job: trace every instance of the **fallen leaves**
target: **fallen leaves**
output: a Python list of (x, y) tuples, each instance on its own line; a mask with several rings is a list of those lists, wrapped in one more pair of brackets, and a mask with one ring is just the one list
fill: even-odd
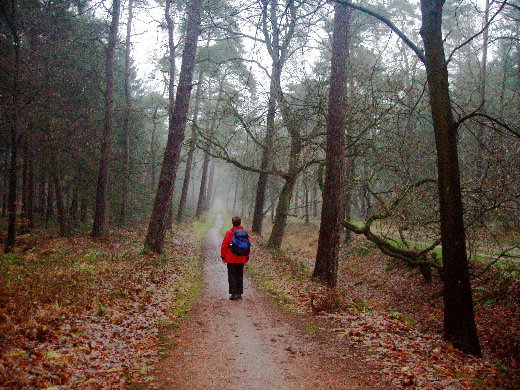
[[(355, 249), (343, 253), (338, 288), (331, 291), (309, 279), (315, 255), (303, 242), (314, 242), (317, 229), (304, 229), (300, 224), (295, 230), (290, 225), (288, 241), (294, 246), (284, 248), (284, 253), (291, 253), (291, 258), (285, 258), (262, 247), (260, 238), (255, 238), (256, 248), (249, 266), (255, 279), (279, 301), (285, 303), (290, 309), (301, 313), (316, 314), (328, 319), (331, 325), (331, 336), (357, 350), (369, 362), (377, 367), (379, 372), (396, 389), (432, 390), (511, 389), (516, 388), (513, 382), (504, 377), (489, 361), (463, 354), (442, 340), (440, 329), (442, 325), (442, 305), (437, 284), (425, 285), (418, 274), (415, 278), (407, 271), (394, 266), (386, 268), (386, 261), (361, 243), (361, 248), (356, 254), (356, 243), (348, 247)], [(335, 299), (339, 292), (342, 300)]]
[(126, 389), (129, 385), (147, 382), (153, 374), (153, 367), (159, 358), (161, 329), (173, 321), (177, 315), (172, 310), (172, 304), (184, 291), (183, 279), (194, 279), (200, 256), (201, 239), (187, 229), (175, 233), (175, 245), (169, 245), (163, 256), (142, 252), (142, 232), (129, 230), (112, 233), (109, 238), (101, 241), (93, 241), (86, 237), (66, 240), (60, 238), (50, 239), (28, 252), (3, 259), (0, 294), (3, 305), (0, 310), (0, 389)]

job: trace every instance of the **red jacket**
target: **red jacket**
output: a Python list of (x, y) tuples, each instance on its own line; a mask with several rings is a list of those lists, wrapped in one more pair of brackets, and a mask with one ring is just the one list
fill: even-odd
[[(221, 247), (221, 258), (227, 263), (247, 263), (249, 256), (240, 256), (236, 255), (231, 252), (230, 244), (231, 244), (234, 233), (232, 229), (226, 231)], [(233, 229), (236, 230), (241, 230), (244, 228), (241, 226), (234, 226)]]

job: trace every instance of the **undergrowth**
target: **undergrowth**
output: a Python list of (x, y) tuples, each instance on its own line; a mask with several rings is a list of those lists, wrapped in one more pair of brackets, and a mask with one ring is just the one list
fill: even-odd
[[(203, 223), (179, 225), (166, 239), (163, 254), (156, 254), (143, 250), (144, 228), (113, 230), (101, 239), (93, 240), (88, 235), (78, 236), (68, 239), (57, 237), (55, 233), (41, 230), (19, 237), (15, 253), (0, 255), (0, 387), (12, 389), (49, 388), (56, 385), (79, 389), (98, 388), (142, 387), (159, 352), (165, 330), (187, 315), (200, 290), (202, 237), (215, 220), (209, 215)], [(92, 367), (107, 364), (112, 368), (102, 372)]]
[[(324, 306), (323, 312), (331, 312), (342, 307), (356, 312), (363, 311), (382, 311), (423, 333), (442, 335), (443, 308), (442, 299), (442, 284), (439, 275), (435, 274), (434, 280), (430, 283), (425, 282), (417, 269), (385, 256), (370, 242), (355, 235), (353, 240), (342, 248), (340, 259), (337, 290), (320, 290), (316, 297)], [(520, 282), (518, 263), (504, 261), (498, 266), (492, 267), (482, 274), (486, 267), (486, 263), (473, 262), (471, 271), (474, 276), (473, 281), (475, 310), (480, 339), (486, 359), (494, 365), (504, 381), (506, 388), (518, 388), (520, 384)], [(287, 228), (287, 235), (284, 241), (284, 251), (289, 257), (276, 257), (283, 266), (274, 277), (283, 279), (288, 288), (277, 286), (275, 291), (278, 296), (285, 291), (289, 296), (299, 294), (292, 291), (298, 288), (294, 283), (303, 276), (310, 278), (311, 270), (315, 259), (318, 230), (317, 226), (306, 226), (301, 223), (290, 223)], [(310, 281), (299, 286), (306, 296), (316, 294), (315, 287), (309, 287)], [(268, 271), (260, 269), (266, 265), (253, 267), (254, 257), (252, 261), (253, 274), (264, 275)], [(265, 285), (269, 285), (269, 276), (264, 276)], [(307, 298), (306, 305), (310, 305), (311, 300)], [(314, 306), (313, 311), (321, 311)], [(335, 296), (341, 297), (339, 303)], [(302, 263), (307, 265), (301, 268)], [(292, 266), (287, 262), (293, 262)]]

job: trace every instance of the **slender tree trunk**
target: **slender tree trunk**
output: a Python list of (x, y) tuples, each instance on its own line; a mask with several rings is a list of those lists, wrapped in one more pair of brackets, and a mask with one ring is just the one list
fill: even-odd
[(210, 209), (213, 201), (213, 191), (214, 179), (215, 167), (215, 163), (214, 161), (210, 161), (210, 167), (208, 179), (207, 190), (205, 209), (207, 213)]
[[(7, 175), (3, 175), (3, 179), (2, 198), (2, 210), (1, 214), (2, 218), (5, 218), (7, 214), (7, 195), (9, 188), (9, 175), (5, 174)], [(9, 153), (6, 153), (5, 156), (4, 162), (4, 166), (7, 167), (9, 166)]]
[(312, 192), (311, 191), (312, 205), (312, 214), (315, 219), (318, 215), (318, 186), (316, 182), (317, 181), (313, 181)]
[(65, 203), (63, 199), (62, 187), (59, 179), (56, 173), (53, 177), (55, 191), (56, 197), (57, 209), (58, 217), (57, 215), (60, 234), (61, 237), (71, 237), (72, 235), (71, 225), (66, 212)]
[(37, 210), (38, 214), (39, 212), (40, 217), (44, 217), (45, 216), (46, 204), (46, 175), (43, 169), (42, 165), (41, 163), (39, 167), (38, 182), (38, 189)]
[(344, 216), (344, 210), (346, 159), (345, 142), (347, 102), (346, 96), (347, 84), (347, 72), (350, 32), (350, 19), (351, 9), (339, 4), (335, 4), (334, 28), (333, 32), (328, 121), (327, 127), (326, 163), (323, 199), (318, 246), (315, 266), (313, 276), (319, 279), (329, 286), (334, 287), (337, 282), (338, 258), (342, 228), (341, 221)]
[[(346, 186), (345, 190), (344, 211), (344, 218), (348, 221), (352, 220), (352, 212), (353, 192), (354, 188), (355, 166), (355, 157), (347, 157), (346, 166)], [(345, 228), (345, 243), (351, 242), (350, 241), (352, 237), (352, 232)]]
[(95, 208), (93, 227), (91, 233), (91, 237), (100, 237), (103, 233), (105, 223), (106, 205), (106, 199), (108, 172), (108, 166), (110, 155), (110, 146), (114, 124), (114, 58), (119, 24), (120, 10), (120, 0), (113, 0), (112, 7), (112, 20), (111, 22), (106, 53), (106, 66), (105, 73), (106, 81), (105, 104), (105, 113), (104, 126), (101, 144), (101, 156), (97, 184)]
[(80, 200), (80, 205), (79, 209), (80, 215), (80, 221), (84, 223), (87, 221), (88, 211), (88, 203), (84, 196)]
[(310, 202), (308, 177), (305, 174), (303, 183), (304, 189), (304, 209), (305, 225), (309, 225), (310, 221)]
[(54, 214), (54, 197), (53, 180), (50, 175), (48, 175), (47, 180), (47, 189), (46, 208), (46, 212), (45, 217), (46, 225), (47, 227), (48, 223)]
[[(196, 218), (200, 217), (204, 211), (204, 207), (206, 200), (207, 190), (208, 173), (210, 157), (208, 153), (204, 152), (201, 180), (199, 190), (198, 201), (195, 214)], [(210, 147), (208, 140), (205, 144), (205, 149)]]
[(162, 251), (166, 230), (166, 211), (172, 196), (185, 131), (192, 85), (193, 72), (195, 65), (196, 53), (201, 21), (202, 0), (194, 0), (188, 3), (188, 16), (186, 36), (176, 97), (169, 127), (169, 132), (157, 191), (145, 241), (145, 248), (158, 253)]
[[(266, 135), (263, 146), (261, 164), (260, 168), (266, 171), (269, 165), (275, 127), (276, 103), (275, 81), (272, 76), (270, 84), (270, 88), (268, 104), (268, 109), (266, 119)], [(264, 215), (265, 198), (269, 176), (266, 172), (260, 172), (258, 179), (252, 225), (252, 232), (259, 234), (261, 234)]]
[(157, 146), (156, 147), (157, 130), (158, 104), (154, 109), (152, 117), (152, 131), (150, 144), (151, 168), (150, 176), (151, 182), (150, 188), (155, 189), (156, 185), (156, 158)]
[(291, 178), (286, 178), (279, 197), (272, 229), (268, 242), (269, 246), (276, 249), (280, 249), (283, 240), (285, 229), (290, 211), (290, 204), (295, 184), (295, 179)]
[[(203, 169), (200, 187), (199, 192), (198, 202), (196, 210), (196, 217), (198, 217), (207, 210), (208, 192), (208, 181), (210, 161), (210, 155), (205, 151), (209, 151), (211, 147), (211, 143), (208, 141), (205, 142), (204, 150)], [(209, 128), (208, 135), (210, 137), (214, 134), (219, 114), (219, 109), (221, 104), (222, 98), (223, 84), (222, 86), (224, 80), (222, 80), (219, 86), (219, 90), (214, 111)]]
[[(268, 50), (272, 60), (272, 68), (271, 81), (274, 93), (284, 124), (288, 131), (291, 143), (289, 157), (289, 166), (287, 172), (284, 176), (285, 183), (280, 194), (272, 230), (268, 243), (271, 247), (279, 249), (281, 246), (290, 209), (290, 204), (297, 176), (301, 171), (299, 163), (302, 147), (302, 142), (300, 131), (301, 124), (298, 117), (293, 114), (289, 104), (285, 98), (281, 84), (281, 76), (283, 67), (289, 55), (289, 46), (295, 31), (297, 18), (297, 5), (294, 1), (288, 3), (284, 11), (288, 16), (289, 23), (281, 29), (278, 23), (278, 1), (264, 2), (262, 24), (263, 22), (264, 35)], [(268, 31), (268, 20), (271, 24), (271, 32)], [(282, 29), (286, 32), (284, 36), (279, 35)], [(268, 18), (268, 10), (270, 15)]]
[(72, 222), (77, 222), (78, 220), (79, 204), (79, 191), (76, 185), (73, 190), (71, 202), (69, 210), (69, 220)]
[(195, 153), (198, 134), (197, 125), (200, 108), (201, 94), (202, 96), (203, 72), (201, 68), (198, 75), (198, 82), (195, 97), (195, 104), (191, 129), (191, 138), (189, 142), (189, 149), (187, 157), (183, 183), (176, 221), (181, 222), (183, 219), (185, 212), (190, 181), (194, 155)]
[(14, 54), (14, 63), (12, 79), (12, 88), (11, 92), (12, 100), (12, 111), (10, 121), (10, 153), (9, 182), (7, 198), (8, 227), (7, 232), (7, 236), (4, 248), (5, 253), (11, 252), (15, 244), (16, 233), (17, 189), (18, 180), (17, 176), (18, 166), (19, 120), (20, 111), (19, 102), (19, 84), (21, 60), (20, 47), (20, 38), (18, 28), (17, 0), (13, 0), (9, 3), (11, 15), (11, 31)]
[[(173, 1), (171, 0), (167, 0), (165, 10), (165, 18), (167, 23), (168, 37), (169, 55), (168, 59), (170, 64), (169, 68), (168, 89), (168, 103), (169, 125), (171, 126), (173, 119), (173, 114), (175, 102), (175, 85), (176, 63), (176, 48), (174, 40), (174, 21), (170, 12)], [(164, 224), (164, 232), (172, 228), (173, 220), (173, 198), (170, 194), (170, 198), (167, 202)], [(172, 187), (171, 193), (173, 193), (173, 189)]]
[(23, 141), (23, 168), (22, 191), (22, 222), (20, 228), (20, 234), (29, 233), (34, 226), (34, 199), (35, 195), (34, 186), (34, 175), (32, 145), (31, 138), (28, 134)]
[(120, 223), (126, 223), (128, 216), (128, 201), (130, 174), (130, 117), (132, 110), (130, 86), (131, 49), (131, 40), (133, 11), (133, 0), (128, 0), (128, 13), (125, 48), (125, 77), (124, 81), (125, 103), (125, 111), (123, 127), (124, 140), (123, 157), (122, 193), (120, 217), (119, 219)]
[(457, 145), (457, 127), (452, 112), (448, 78), (448, 70), (444, 52), (442, 30), (442, 12), (444, 0), (421, 0), (422, 24), (420, 32), (423, 39), (425, 51), (425, 61), (437, 154), (438, 180), (440, 207), (442, 255), (443, 259), (444, 303), (444, 339), (451, 341), (456, 348), (474, 355), (480, 355), (481, 351), (475, 321), (466, 247)]
[(22, 187), (21, 196), (22, 200), (21, 207), (21, 216), (20, 221), (19, 234), (26, 234), (30, 232), (30, 219), (29, 215), (31, 204), (31, 200), (30, 199), (31, 195), (30, 182), (30, 173), (32, 161), (30, 155), (30, 147), (29, 142), (27, 134), (23, 141), (23, 157), (22, 180)]
[[(478, 127), (477, 152), (476, 166), (477, 170), (477, 179), (478, 183), (482, 183), (484, 181), (486, 172), (486, 166), (484, 157), (486, 148), (485, 135), (485, 126), (482, 120)], [(481, 60), (480, 79), (480, 110), (485, 113), (486, 86), (487, 70), (488, 33), (489, 32), (488, 28), (485, 28), (483, 33), (482, 62)], [(489, 0), (486, 0), (483, 24), (485, 26), (487, 25), (489, 18)]]
[(193, 124), (191, 138), (189, 142), (189, 149), (186, 161), (186, 165), (185, 169), (183, 182), (177, 215), (177, 222), (181, 222), (184, 218), (186, 207), (192, 168), (193, 164), (194, 154), (196, 149), (197, 131)]

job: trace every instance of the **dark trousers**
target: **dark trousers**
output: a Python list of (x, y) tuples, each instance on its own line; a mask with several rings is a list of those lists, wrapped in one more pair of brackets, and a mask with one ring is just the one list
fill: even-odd
[(227, 263), (228, 275), (229, 290), (229, 294), (243, 294), (243, 285), (244, 263)]

